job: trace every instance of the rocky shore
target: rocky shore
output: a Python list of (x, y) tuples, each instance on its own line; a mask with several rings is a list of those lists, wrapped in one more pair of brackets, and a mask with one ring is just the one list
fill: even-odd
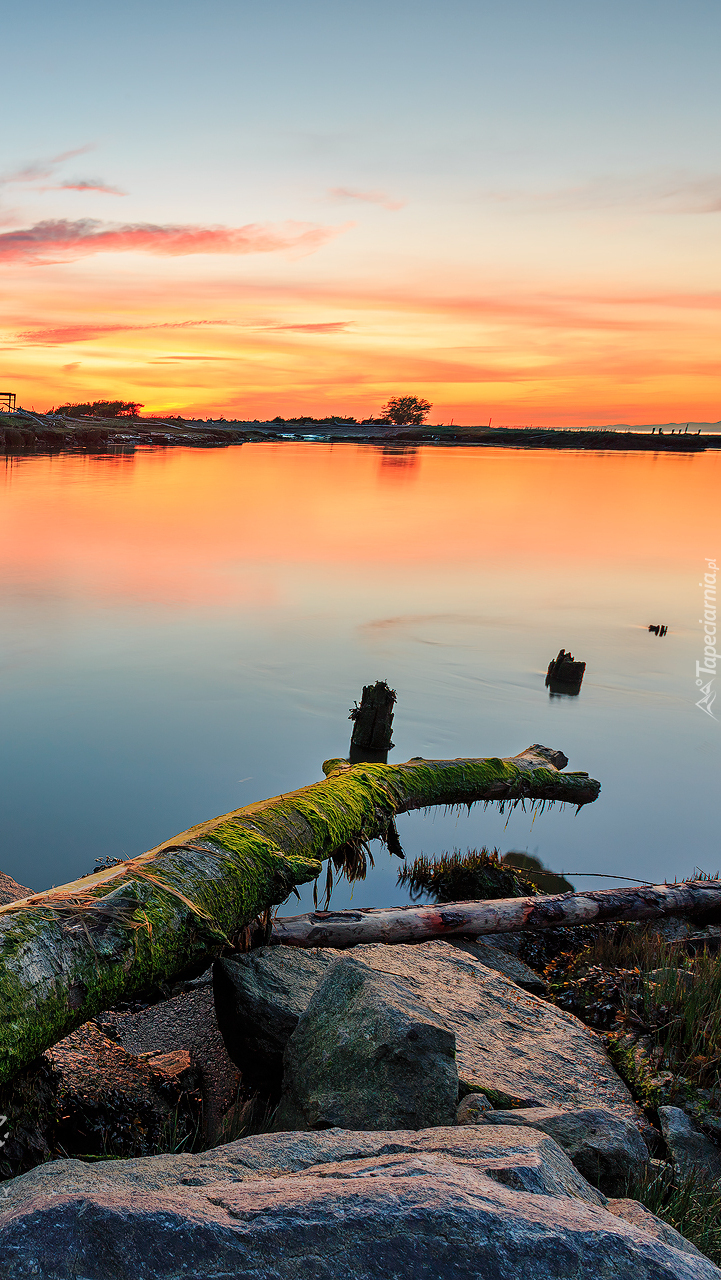
[[(348, 951), (266, 945), (222, 958), (205, 975), (98, 1016), (47, 1051), (4, 1092), (7, 1132), (0, 1154), (0, 1255), (7, 1280), (112, 1280), (345, 1277), (362, 1280), (435, 1278), (625, 1280), (710, 1280), (721, 1272), (697, 1247), (636, 1198), (653, 1180), (695, 1178), (709, 1187), (721, 1176), (721, 1148), (683, 1091), (646, 1098), (621, 1054), (610, 1058), (608, 1034), (592, 1026), (599, 1002), (584, 1001), (584, 982), (558, 984), (558, 958), (580, 952), (576, 928), (499, 939), (359, 945)], [(712, 946), (719, 926), (693, 931), (685, 922), (664, 921), (656, 928)], [(27, 891), (1, 876), (0, 895), (7, 902)], [(561, 988), (577, 1002), (580, 1018), (557, 997)]]
[(0, 452), (10, 455), (66, 451), (83, 452), (131, 451), (138, 446), (216, 447), (253, 442), (292, 441), (343, 443), (368, 443), (400, 448), (416, 448), (422, 445), (606, 451), (696, 452), (721, 448), (721, 433), (694, 434), (678, 431), (651, 434), (647, 432), (593, 429), (577, 430), (429, 425), (403, 426), (379, 422), (352, 423), (340, 420), (297, 422), (204, 421), (175, 419), (127, 418), (102, 419), (96, 418), (72, 419), (64, 416), (23, 412), (0, 414)]

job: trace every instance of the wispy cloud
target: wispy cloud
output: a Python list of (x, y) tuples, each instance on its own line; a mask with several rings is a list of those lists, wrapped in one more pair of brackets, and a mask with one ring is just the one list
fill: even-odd
[(90, 341), (115, 333), (142, 332), (152, 330), (180, 330), (222, 326), (230, 323), (225, 320), (204, 319), (173, 322), (161, 322), (141, 324), (73, 324), (50, 328), (30, 329), (18, 333), (17, 338), (27, 345), (51, 346)]
[(135, 224), (117, 225), (90, 219), (70, 220), (44, 220), (31, 227), (0, 234), (0, 262), (54, 263), (64, 262), (99, 253), (140, 252), (163, 256), (181, 256), (199, 254), (229, 254), (238, 255), (291, 251), (311, 254), (350, 226), (330, 227), (291, 221), (276, 225), (250, 224), (237, 228), (219, 226)]
[(70, 159), (74, 158), (80, 155), (85, 154), (95, 149), (95, 143), (88, 143), (81, 146), (59, 154), (51, 159), (50, 163), (54, 165), (63, 163)]
[(23, 166), (0, 175), (0, 186), (17, 185), (33, 185), (52, 178), (59, 166), (71, 159), (88, 152), (93, 149), (93, 144), (88, 144), (60, 154), (48, 159), (33, 161)]
[[(289, 324), (235, 325), (227, 319), (204, 319), (172, 322), (127, 323), (79, 323), (21, 330), (16, 333), (16, 340), (24, 346), (58, 346), (88, 342), (113, 335), (138, 332), (195, 330), (206, 328), (230, 327), (275, 332), (295, 332), (303, 334), (330, 334), (347, 332), (356, 322), (350, 321)], [(197, 359), (220, 358), (220, 357), (203, 356), (161, 357), (161, 359)]]
[(544, 191), (514, 190), (485, 192), (485, 196), (494, 202), (526, 204), (534, 208), (545, 207), (550, 209), (589, 210), (620, 208), (634, 208), (645, 211), (672, 214), (704, 214), (721, 212), (721, 175), (715, 174), (699, 177), (679, 172), (628, 176), (606, 175), (577, 185)]
[(90, 179), (82, 179), (78, 178), (62, 182), (56, 186), (48, 189), (57, 190), (68, 190), (82, 192), (94, 192), (98, 193), (122, 196), (128, 194), (118, 187), (107, 184), (98, 178)]
[(329, 197), (337, 201), (357, 201), (380, 205), (388, 211), (397, 211), (404, 207), (405, 202), (394, 200), (381, 190), (362, 191), (343, 187), (335, 187), (328, 190)]
[(336, 322), (329, 322), (298, 324), (282, 324), (267, 326), (263, 327), (277, 331), (290, 331), (303, 333), (322, 334), (330, 334), (340, 332), (346, 332), (354, 322), (350, 321), (338, 321)]
[(89, 144), (47, 159), (35, 161), (0, 175), (0, 187), (9, 187), (16, 186), (33, 188), (36, 192), (59, 191), (69, 191), (88, 192), (122, 196), (126, 194), (122, 189), (97, 177), (77, 177), (58, 181), (58, 169), (69, 160), (93, 150), (93, 146)]

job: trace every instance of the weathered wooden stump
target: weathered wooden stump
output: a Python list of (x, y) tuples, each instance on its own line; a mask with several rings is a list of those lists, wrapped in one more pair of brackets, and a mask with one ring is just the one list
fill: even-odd
[(571, 654), (561, 649), (556, 658), (551, 660), (549, 664), (545, 683), (552, 693), (579, 694), (586, 667), (585, 662), (576, 661)]
[(354, 722), (351, 739), (349, 757), (351, 763), (387, 763), (388, 752), (393, 748), (392, 739), (393, 710), (397, 697), (396, 692), (390, 688), (385, 681), (379, 681), (373, 686), (364, 686), (360, 705), (356, 704), (350, 711), (349, 718)]

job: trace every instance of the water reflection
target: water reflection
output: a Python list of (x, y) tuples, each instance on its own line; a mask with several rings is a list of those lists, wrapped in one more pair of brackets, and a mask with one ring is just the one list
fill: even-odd
[(382, 478), (391, 478), (396, 479), (402, 477), (407, 479), (418, 470), (419, 462), (419, 450), (415, 448), (389, 445), (382, 447), (380, 461), (380, 473)]
[[(146, 450), (133, 455), (14, 457), (0, 476), (0, 782), (3, 794), (0, 869), (36, 889), (92, 869), (96, 857), (129, 857), (201, 819), (318, 779), (323, 759), (348, 753), (348, 711), (364, 685), (384, 678), (398, 693), (391, 761), (415, 756), (510, 755), (537, 741), (560, 749), (603, 784), (600, 800), (576, 817), (562, 812), (528, 813), (412, 814), (398, 820), (400, 840), (410, 857), (461, 847), (525, 848), (532, 837), (544, 866), (661, 879), (717, 867), (719, 725), (696, 708), (695, 663), (699, 653), (698, 579), (708, 548), (707, 512), (716, 505), (721, 458), (425, 448), (395, 453), (372, 447), (294, 443), (207, 450)], [(587, 662), (582, 698), (545, 694), (546, 665), (561, 641)], [(380, 853), (375, 871), (353, 891), (356, 905), (402, 900), (390, 859)], [(665, 646), (650, 644), (648, 617), (674, 620)], [(649, 751), (649, 742), (673, 744), (667, 753)]]

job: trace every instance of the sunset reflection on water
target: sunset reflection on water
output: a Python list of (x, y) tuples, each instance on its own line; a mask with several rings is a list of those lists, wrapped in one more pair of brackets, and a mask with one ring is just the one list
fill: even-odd
[[(0, 504), (0, 567), (4, 642), (0, 664), (4, 819), (0, 868), (36, 889), (90, 869), (96, 856), (129, 856), (203, 818), (318, 778), (322, 759), (347, 751), (348, 712), (363, 683), (385, 677), (398, 691), (394, 758), (513, 753), (536, 741), (560, 748), (603, 783), (602, 798), (578, 817), (556, 811), (532, 821), (529, 815), (407, 816), (400, 834), (410, 854), (484, 843), (533, 850), (556, 870), (610, 872), (659, 879), (716, 868), (718, 824), (714, 803), (719, 757), (719, 725), (695, 708), (694, 666), (700, 643), (698, 584), (705, 557), (718, 554), (713, 531), (721, 463), (719, 455), (594, 454), (429, 447), (397, 452), (368, 446), (283, 443), (210, 450), (150, 450), (124, 455), (8, 458)], [(551, 699), (544, 685), (545, 667), (562, 645), (588, 663), (580, 697)], [(383, 852), (371, 880), (355, 889), (355, 904), (404, 900)], [(648, 634), (650, 623), (669, 624), (667, 637)]]

